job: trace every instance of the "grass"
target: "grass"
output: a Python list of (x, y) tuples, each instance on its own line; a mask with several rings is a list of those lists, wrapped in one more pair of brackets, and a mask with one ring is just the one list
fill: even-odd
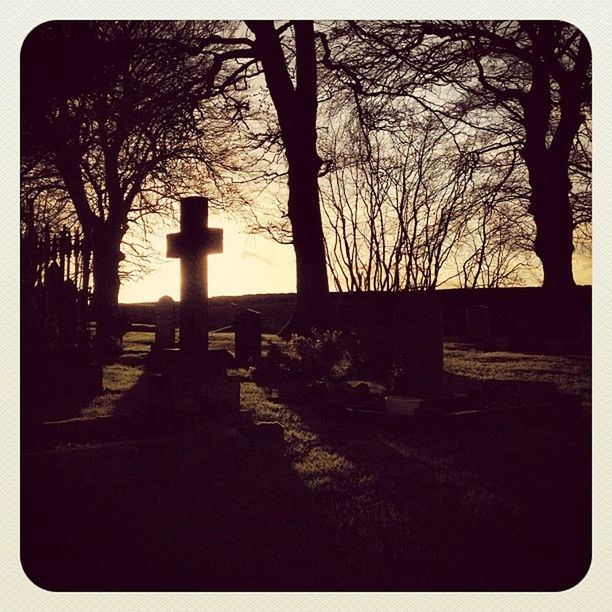
[[(329, 531), (335, 549), (343, 552), (336, 555), (336, 575), (341, 586), (348, 589), (403, 590), (409, 585), (432, 590), (507, 589), (554, 588), (578, 579), (586, 540), (572, 549), (573, 534), (586, 535), (588, 462), (584, 439), (563, 437), (561, 432), (541, 432), (531, 429), (509, 428), (504, 431), (459, 432), (456, 436), (429, 436), (394, 427), (374, 426), (357, 427), (345, 422), (329, 422), (300, 405), (272, 404), (260, 390), (248, 384), (244, 398), (257, 418), (278, 420), (285, 429), (285, 439), (292, 466), (310, 492)], [(551, 568), (551, 576), (538, 574), (541, 563)], [(557, 527), (543, 536), (541, 529), (551, 522)], [(563, 505), (574, 508), (571, 513), (558, 512)], [(560, 555), (559, 541), (569, 544)], [(559, 456), (558, 442), (566, 445)]]
[[(446, 342), (444, 349), (445, 370), (452, 374), (478, 380), (489, 379), (523, 381), (542, 381), (555, 383), (560, 391), (581, 396), (584, 409), (591, 409), (591, 357), (582, 355), (554, 355), (515, 353), (502, 351), (491, 352), (477, 349), (470, 345), (458, 342)], [(148, 332), (131, 332), (126, 334), (124, 350), (117, 362), (105, 366), (103, 383), (105, 391), (81, 410), (81, 416), (95, 416), (113, 413), (125, 392), (134, 387), (143, 375), (145, 360), (153, 340), (153, 334)], [(221, 349), (233, 350), (233, 333), (215, 333), (210, 335), (209, 348), (214, 350)], [(264, 356), (271, 344), (283, 344), (276, 335), (264, 334), (262, 344)], [(243, 376), (247, 373), (243, 370), (237, 372)]]
[[(590, 550), (590, 433), (587, 426), (508, 424), (501, 428), (483, 426), (448, 432), (420, 431), (394, 421), (357, 421), (330, 418), (307, 401), (283, 401), (248, 379), (246, 369), (232, 372), (242, 378), (241, 403), (255, 422), (277, 421), (283, 426), (284, 448), (262, 457), (258, 445), (229, 453), (227, 444), (210, 439), (206, 465), (142, 489), (114, 492), (87, 489), (72, 512), (64, 507), (57, 511), (63, 521), (70, 517), (87, 535), (94, 520), (94, 543), (104, 549), (104, 540), (124, 542), (123, 560), (118, 560), (111, 548), (104, 559), (119, 568), (135, 565), (145, 588), (184, 587), (218, 590), (556, 590), (572, 586), (584, 573)], [(562, 390), (582, 394), (585, 406), (590, 405), (590, 361), (584, 357), (481, 352), (455, 342), (445, 345), (445, 368), (452, 374), (480, 379), (543, 380), (556, 382)], [(82, 411), (83, 415), (112, 414), (141, 377), (152, 334), (130, 332), (120, 361), (104, 367), (105, 392)], [(230, 348), (232, 334), (212, 334), (210, 348)], [(118, 569), (107, 581), (126, 579)], [(203, 453), (200, 442), (189, 452)], [(277, 338), (265, 336), (266, 348)], [(197, 567), (209, 568), (199, 575)]]
[(501, 352), (493, 352), (478, 350), (467, 344), (453, 342), (445, 344), (444, 359), (446, 371), (458, 375), (476, 379), (488, 379), (554, 382), (560, 391), (581, 396), (584, 408), (591, 409), (591, 357), (583, 355), (550, 355)]
[(124, 350), (122, 354), (116, 362), (104, 365), (103, 382), (104, 392), (96, 397), (80, 410), (80, 416), (87, 418), (114, 414), (125, 394), (136, 386), (143, 374), (146, 356), (150, 349), (150, 345), (153, 340), (153, 334), (145, 332), (132, 332), (126, 335)]
[[(117, 361), (104, 366), (103, 375), (103, 382), (104, 392), (96, 397), (80, 409), (77, 416), (88, 418), (110, 415), (116, 412), (125, 394), (136, 386), (144, 373), (146, 357), (154, 340), (154, 334), (150, 332), (129, 332), (124, 338), (124, 351)], [(233, 333), (212, 333), (209, 338), (209, 348), (213, 350), (228, 349), (233, 351)], [(262, 340), (262, 350), (265, 356), (270, 344), (280, 342), (277, 336), (269, 334), (264, 334)], [(143, 394), (137, 394), (137, 398), (131, 397), (130, 402), (144, 400)], [(247, 373), (242, 371), (243, 376)]]
[[(349, 589), (369, 584), (374, 588), (402, 588), (402, 584), (424, 584), (430, 587), (510, 588), (518, 583), (524, 588), (555, 588), (578, 579), (585, 562), (588, 531), (589, 431), (569, 431), (563, 428), (510, 425), (501, 431), (485, 429), (430, 436), (392, 425), (368, 424), (360, 426), (351, 423), (331, 421), (305, 405), (274, 402), (254, 383), (243, 383), (243, 404), (251, 408), (257, 420), (278, 420), (285, 429), (285, 439), (293, 467), (312, 494), (330, 528), (335, 544), (347, 552), (338, 559), (337, 571)], [(445, 344), (445, 369), (452, 374), (483, 380), (548, 381), (556, 383), (561, 391), (581, 395), (584, 409), (590, 409), (590, 359), (579, 356), (556, 356), (484, 352), (456, 343)], [(564, 539), (568, 547), (562, 551), (558, 547)], [(583, 537), (572, 551), (571, 543)]]

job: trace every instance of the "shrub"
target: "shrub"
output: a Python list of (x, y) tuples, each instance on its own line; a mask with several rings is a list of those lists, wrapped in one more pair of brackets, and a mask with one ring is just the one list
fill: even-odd
[(267, 356), (253, 371), (253, 378), (259, 382), (272, 386), (277, 386), (284, 383), (291, 383), (305, 386), (314, 383), (332, 384), (344, 379), (352, 372), (357, 360), (357, 346), (353, 336), (337, 331), (313, 332), (310, 337), (293, 335), (284, 348), (277, 344), (271, 345)]
[(332, 331), (318, 332), (314, 331), (311, 337), (292, 336), (288, 344), (288, 352), (300, 374), (311, 381), (321, 382), (345, 378), (351, 371), (354, 365), (355, 347), (351, 337), (339, 331)]

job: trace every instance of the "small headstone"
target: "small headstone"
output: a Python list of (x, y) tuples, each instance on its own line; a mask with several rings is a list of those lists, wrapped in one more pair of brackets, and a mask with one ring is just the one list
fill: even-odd
[(544, 345), (544, 341), (545, 335), (542, 323), (531, 317), (519, 319), (515, 322), (517, 349), (522, 350), (536, 350), (541, 349)]
[(414, 296), (399, 307), (401, 314), (395, 331), (396, 337), (393, 342), (396, 363), (400, 366), (400, 375), (397, 381), (396, 390), (403, 394), (412, 395), (422, 398), (436, 397), (443, 394), (443, 324), (441, 303), (430, 295)]
[(479, 346), (484, 346), (489, 344), (491, 338), (490, 319), (490, 312), (488, 307), (483, 305), (475, 305), (466, 307), (466, 327), (467, 337), (469, 341)]
[(157, 301), (155, 312), (155, 347), (160, 349), (173, 347), (175, 344), (175, 326), (176, 328), (175, 301), (169, 296), (163, 296)]
[(261, 316), (260, 312), (250, 309), (244, 309), (237, 313), (234, 320), (235, 340), (235, 354), (236, 364), (243, 365), (253, 362), (261, 358), (261, 341), (262, 337), (261, 324)]

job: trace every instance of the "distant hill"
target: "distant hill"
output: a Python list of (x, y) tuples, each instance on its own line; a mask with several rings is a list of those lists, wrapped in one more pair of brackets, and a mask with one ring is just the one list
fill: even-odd
[[(232, 324), (235, 316), (241, 309), (250, 308), (262, 313), (262, 328), (265, 333), (275, 333), (289, 320), (295, 303), (296, 295), (292, 294), (257, 294), (237, 296), (219, 296), (210, 298), (209, 303), (210, 329), (216, 329)], [(121, 304), (121, 309), (132, 323), (149, 324), (155, 324), (155, 302), (144, 302), (131, 304)]]
[[(518, 326), (527, 319), (537, 325), (546, 323), (549, 317), (550, 303), (547, 299), (545, 290), (538, 287), (520, 287), (516, 288), (484, 289), (441, 289), (434, 292), (436, 296), (441, 302), (444, 314), (444, 333), (448, 336), (461, 336), (465, 331), (465, 310), (467, 306), (479, 304), (489, 307), (491, 314), (491, 321), (494, 332), (501, 335), (514, 335)], [(216, 329), (231, 325), (237, 312), (245, 308), (251, 308), (262, 313), (262, 330), (267, 333), (277, 333), (291, 316), (296, 297), (295, 292), (283, 294), (254, 294), (239, 296), (222, 296), (210, 298), (210, 329)], [(123, 304), (122, 309), (132, 323), (155, 324), (155, 302), (135, 304)], [(578, 286), (576, 290), (575, 304), (577, 316), (583, 326), (590, 327), (592, 286)], [(332, 292), (332, 301), (341, 299), (350, 299), (346, 293), (342, 294)]]

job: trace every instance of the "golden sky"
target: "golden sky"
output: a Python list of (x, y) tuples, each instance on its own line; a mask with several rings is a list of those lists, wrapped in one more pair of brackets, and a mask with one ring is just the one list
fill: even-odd
[[(263, 293), (290, 293), (295, 291), (295, 260), (292, 246), (279, 244), (265, 237), (246, 234), (237, 224), (218, 215), (211, 211), (209, 227), (221, 227), (224, 231), (223, 253), (209, 256), (209, 296), (241, 295)], [(162, 295), (168, 295), (178, 301), (180, 286), (179, 261), (175, 259), (165, 259), (165, 234), (178, 231), (178, 226), (168, 228), (151, 239), (153, 245), (161, 262), (157, 269), (139, 280), (125, 281), (120, 290), (120, 302), (125, 303), (157, 301)], [(591, 284), (592, 276), (591, 259), (583, 256), (575, 256), (574, 267), (575, 280), (579, 284)], [(531, 280), (526, 283), (532, 286), (535, 281)]]
[[(254, 294), (255, 293), (287, 293), (295, 291), (295, 261), (292, 245), (281, 245), (262, 236), (249, 235), (241, 231), (235, 223), (216, 216), (211, 210), (209, 227), (219, 227), (224, 229), (223, 253), (209, 256), (208, 264), (209, 274), (209, 296)], [(165, 234), (178, 230), (178, 226), (174, 229), (168, 229), (151, 240), (162, 262), (155, 271), (136, 281), (127, 281), (123, 283), (120, 292), (120, 302), (124, 303), (157, 301), (162, 295), (168, 295), (177, 300), (179, 296), (180, 279), (179, 270), (179, 260), (165, 258)]]

